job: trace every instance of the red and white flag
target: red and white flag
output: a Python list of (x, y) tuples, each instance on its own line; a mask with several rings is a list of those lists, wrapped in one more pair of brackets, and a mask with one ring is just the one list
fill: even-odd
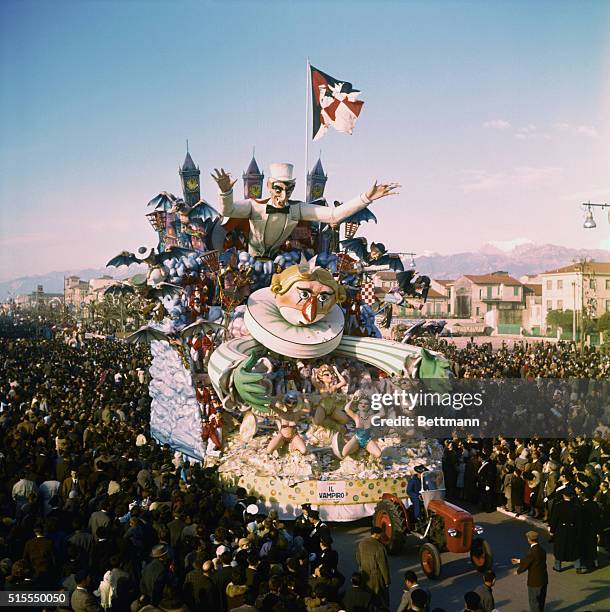
[(352, 84), (348, 82), (336, 79), (310, 65), (311, 75), (313, 118), (313, 141), (321, 138), (331, 126), (336, 130), (340, 132), (351, 134), (364, 102), (357, 99), (361, 92), (353, 89)]

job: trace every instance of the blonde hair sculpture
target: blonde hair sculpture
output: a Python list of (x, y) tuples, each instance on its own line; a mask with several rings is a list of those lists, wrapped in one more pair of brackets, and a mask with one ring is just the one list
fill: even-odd
[(270, 288), (272, 292), (277, 295), (284, 295), (297, 281), (316, 281), (333, 289), (338, 304), (342, 303), (346, 300), (347, 296), (346, 290), (341, 284), (337, 282), (329, 271), (321, 267), (314, 267), (315, 259), (308, 263), (297, 264), (287, 268), (280, 273), (273, 275)]

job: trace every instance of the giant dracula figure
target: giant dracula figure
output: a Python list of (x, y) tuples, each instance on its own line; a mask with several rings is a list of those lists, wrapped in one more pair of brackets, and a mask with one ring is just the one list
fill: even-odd
[(226, 217), (238, 219), (249, 219), (249, 229), (248, 250), (252, 256), (269, 258), (274, 256), (278, 250), (290, 236), (300, 221), (319, 222), (338, 225), (352, 215), (370, 205), (373, 201), (386, 196), (396, 194), (395, 189), (400, 186), (396, 183), (382, 184), (374, 183), (368, 191), (337, 207), (328, 207), (315, 204), (289, 200), (296, 182), (293, 176), (293, 165), (285, 163), (270, 164), (270, 177), (266, 183), (271, 197), (263, 200), (251, 199), (236, 202), (233, 198), (233, 186), (236, 182), (222, 169), (216, 169), (212, 176), (218, 185), (220, 191), (219, 212)]

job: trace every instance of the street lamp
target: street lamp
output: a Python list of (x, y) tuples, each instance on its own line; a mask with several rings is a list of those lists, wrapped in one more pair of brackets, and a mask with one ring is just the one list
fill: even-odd
[(410, 256), (410, 267), (415, 269), (416, 265), (414, 257), (416, 256), (416, 252), (399, 252), (398, 255)]
[[(604, 203), (591, 203), (590, 201), (586, 203), (582, 203), (582, 206), (585, 207), (585, 218), (583, 226), (586, 229), (593, 229), (597, 226), (595, 221), (593, 217), (592, 207), (598, 207), (603, 209), (610, 208), (610, 204)], [(610, 213), (609, 215), (609, 223), (610, 221)]]

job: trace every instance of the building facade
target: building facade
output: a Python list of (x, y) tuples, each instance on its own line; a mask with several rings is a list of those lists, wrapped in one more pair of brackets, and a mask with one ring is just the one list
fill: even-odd
[(82, 280), (77, 276), (71, 276), (64, 278), (64, 301), (66, 308), (73, 308), (77, 310), (80, 310), (85, 302), (89, 291), (89, 281)]
[(610, 262), (580, 262), (545, 272), (540, 275), (542, 282), (541, 311), (542, 325), (545, 332), (547, 327), (546, 320), (549, 310), (559, 310), (576, 312), (576, 316), (580, 317), (584, 311), (588, 317), (595, 319), (610, 311)]

